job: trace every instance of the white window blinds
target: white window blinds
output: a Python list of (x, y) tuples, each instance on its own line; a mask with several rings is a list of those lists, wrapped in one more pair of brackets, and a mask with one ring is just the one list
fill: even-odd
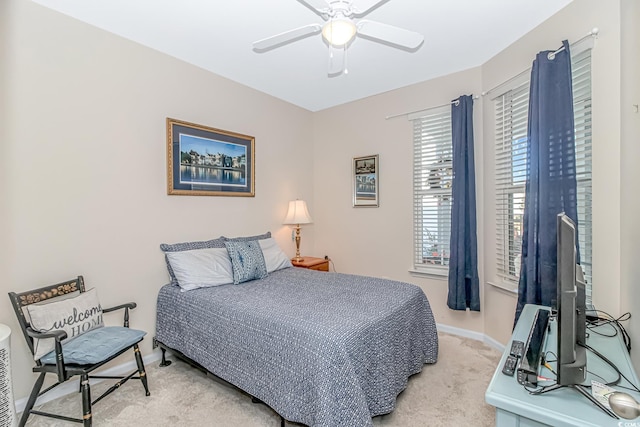
[(495, 147), (496, 207), (496, 225), (497, 271), (502, 278), (511, 281), (517, 281), (519, 276), (521, 244), (522, 240), (525, 184), (526, 176), (526, 149), (529, 87), (528, 80), (499, 97), (495, 101), (495, 110), (496, 124), (495, 133), (496, 143)]
[(414, 206), (413, 210), (414, 222), (414, 270), (423, 272), (446, 275), (448, 274), (450, 236), (451, 231), (452, 177), (452, 150), (451, 107), (447, 105), (430, 110), (413, 119), (414, 162), (413, 170)]
[[(529, 95), (529, 81), (524, 81), (495, 99), (495, 140), (496, 229), (497, 273), (504, 281), (517, 282), (519, 277), (521, 245), (522, 239), (526, 168), (526, 143)], [(573, 86), (578, 200), (578, 218), (581, 261), (587, 283), (587, 304), (591, 303), (592, 253), (591, 178), (591, 49), (572, 55), (572, 78)]]
[(592, 118), (591, 73), (591, 51), (590, 49), (572, 56), (572, 73), (576, 151), (577, 187), (578, 231), (582, 266), (587, 284), (586, 293), (586, 301), (589, 306), (592, 302), (592, 200)]

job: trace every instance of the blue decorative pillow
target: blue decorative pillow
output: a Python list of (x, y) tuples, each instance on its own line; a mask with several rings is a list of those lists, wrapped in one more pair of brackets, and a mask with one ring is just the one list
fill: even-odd
[(261, 279), (267, 276), (267, 272), (265, 260), (260, 246), (257, 240), (251, 241), (228, 241), (224, 243), (226, 247), (232, 264), (233, 274), (233, 284), (239, 284), (250, 280)]

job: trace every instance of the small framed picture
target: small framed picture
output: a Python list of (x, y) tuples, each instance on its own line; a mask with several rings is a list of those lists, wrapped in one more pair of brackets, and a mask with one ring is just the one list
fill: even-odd
[(195, 124), (167, 118), (167, 147), (168, 185), (167, 190), (169, 195), (220, 196), (242, 196), (251, 197), (255, 196), (254, 186), (255, 176), (254, 137)]
[(379, 155), (369, 155), (371, 156), (357, 157), (353, 159), (353, 207), (379, 207)]

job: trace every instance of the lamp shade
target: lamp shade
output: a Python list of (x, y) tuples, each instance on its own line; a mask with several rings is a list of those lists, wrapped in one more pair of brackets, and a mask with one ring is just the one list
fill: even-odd
[(313, 222), (311, 217), (307, 208), (306, 202), (302, 200), (295, 200), (289, 202), (288, 212), (284, 221), (283, 224), (307, 224)]

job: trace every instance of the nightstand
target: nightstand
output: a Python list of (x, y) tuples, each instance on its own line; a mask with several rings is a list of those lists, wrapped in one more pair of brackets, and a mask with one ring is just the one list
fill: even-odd
[(323, 258), (307, 257), (302, 257), (301, 261), (295, 261), (295, 259), (291, 260), (293, 266), (298, 267), (305, 268), (313, 270), (329, 272), (329, 260)]

